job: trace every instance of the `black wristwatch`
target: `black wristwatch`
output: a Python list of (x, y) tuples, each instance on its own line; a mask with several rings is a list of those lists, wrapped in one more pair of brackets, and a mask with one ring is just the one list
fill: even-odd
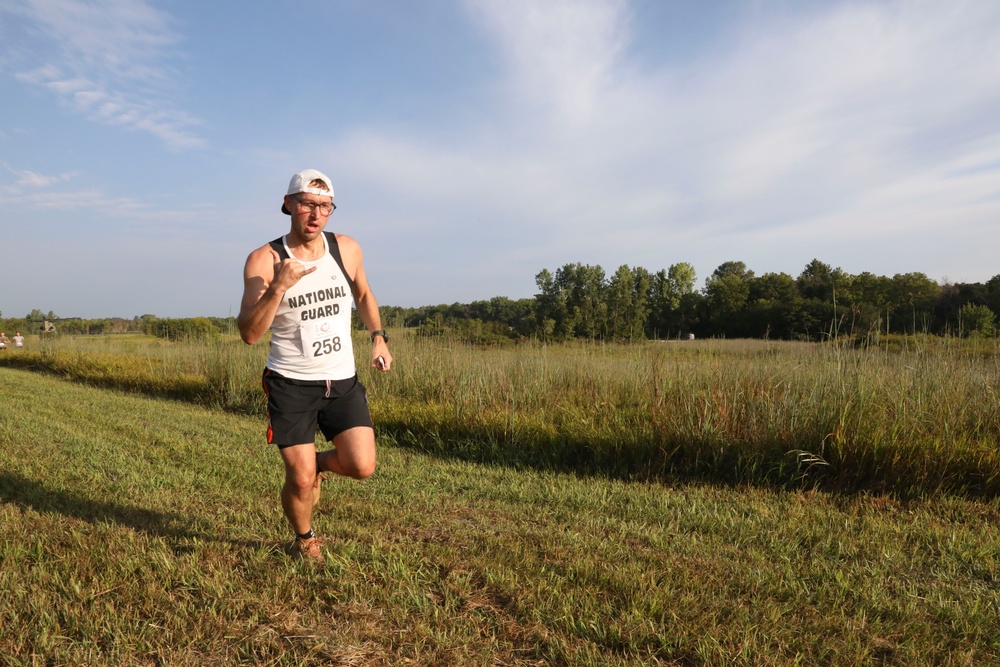
[(372, 343), (377, 336), (381, 336), (387, 344), (389, 337), (387, 333), (384, 329), (381, 329), (371, 332), (370, 336)]

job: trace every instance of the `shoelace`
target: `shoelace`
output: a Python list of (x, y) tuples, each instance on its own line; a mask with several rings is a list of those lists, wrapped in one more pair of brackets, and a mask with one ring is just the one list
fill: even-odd
[(320, 538), (314, 537), (304, 540), (296, 539), (296, 545), (299, 551), (304, 553), (307, 552), (311, 552), (318, 549), (323, 546), (324, 542)]

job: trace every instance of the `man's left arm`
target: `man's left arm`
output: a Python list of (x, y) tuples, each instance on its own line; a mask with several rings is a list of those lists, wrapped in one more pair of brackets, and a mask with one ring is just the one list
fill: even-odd
[[(351, 259), (356, 260), (353, 282), (353, 294), (358, 314), (369, 333), (382, 330), (382, 325), (377, 302), (368, 282), (363, 265), (363, 260), (360, 246), (352, 240), (350, 250), (353, 255)], [(382, 335), (374, 336), (372, 343), (371, 365), (383, 371), (389, 371), (392, 358), (388, 348), (386, 340)], [(383, 360), (380, 365), (379, 358)]]

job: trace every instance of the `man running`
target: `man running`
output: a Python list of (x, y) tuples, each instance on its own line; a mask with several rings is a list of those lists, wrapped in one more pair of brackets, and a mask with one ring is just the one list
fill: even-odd
[[(313, 508), (320, 496), (321, 473), (327, 471), (360, 480), (373, 474), (376, 464), (375, 438), (365, 391), (357, 376), (351, 334), (351, 298), (372, 339), (371, 364), (380, 371), (389, 371), (392, 359), (376, 302), (365, 275), (360, 245), (350, 237), (323, 231), (335, 208), (333, 187), (327, 175), (309, 168), (292, 176), (281, 210), (292, 218), (289, 233), (255, 250), (248, 256), (244, 270), (244, 290), (238, 322), (242, 340), (252, 345), (271, 329), (270, 353), (262, 376), (268, 411), (267, 442), (277, 445), (285, 466), (285, 481), (280, 495), (283, 511), (296, 535), (292, 551), (295, 557), (321, 563), (323, 556), (311, 524)], [(334, 448), (317, 453), (315, 437), (317, 426)]]

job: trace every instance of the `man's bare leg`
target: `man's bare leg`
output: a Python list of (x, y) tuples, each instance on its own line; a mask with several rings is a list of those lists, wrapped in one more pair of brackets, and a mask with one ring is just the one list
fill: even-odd
[(279, 450), (285, 465), (285, 482), (281, 492), (281, 503), (286, 517), (297, 536), (310, 533), (313, 504), (313, 489), (317, 474), (316, 467), (317, 460), (314, 442), (287, 447)]
[(349, 429), (337, 435), (333, 439), (334, 448), (320, 453), (316, 457), (316, 463), (321, 471), (330, 471), (336, 474), (360, 480), (367, 478), (374, 473), (376, 465), (376, 451), (374, 431), (371, 427), (362, 426)]

